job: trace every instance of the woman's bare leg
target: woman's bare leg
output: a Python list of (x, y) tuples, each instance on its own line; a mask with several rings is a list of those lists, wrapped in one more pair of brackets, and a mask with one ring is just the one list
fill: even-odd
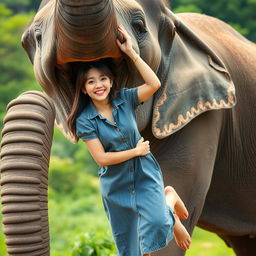
[(166, 201), (167, 205), (169, 205), (174, 211), (175, 222), (174, 229), (174, 237), (176, 242), (179, 247), (185, 250), (189, 249), (190, 244), (191, 242), (191, 238), (187, 231), (183, 225), (180, 220), (180, 218), (188, 218), (188, 212), (184, 204), (176, 192), (172, 187), (168, 186), (165, 189)]

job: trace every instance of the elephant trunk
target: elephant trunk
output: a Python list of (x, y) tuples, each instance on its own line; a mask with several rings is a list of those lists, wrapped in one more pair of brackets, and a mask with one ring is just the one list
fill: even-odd
[(57, 3), (55, 15), (55, 29), (57, 40), (57, 60), (58, 64), (62, 64), (75, 61), (93, 61), (102, 58), (110, 57), (115, 58), (122, 56), (119, 49), (115, 42), (117, 35), (117, 22), (112, 0), (87, 0), (82, 1), (80, 0), (59, 0)]
[(47, 204), (48, 172), (51, 145), (55, 116), (55, 110), (52, 101), (44, 94), (39, 92), (31, 91), (23, 94), (8, 104), (8, 111), (4, 121), (4, 127), (2, 132), (1, 151), (1, 197), (4, 231), (6, 238), (7, 249), (8, 255), (37, 256), (35, 255), (50, 256), (49, 243), (48, 208)]

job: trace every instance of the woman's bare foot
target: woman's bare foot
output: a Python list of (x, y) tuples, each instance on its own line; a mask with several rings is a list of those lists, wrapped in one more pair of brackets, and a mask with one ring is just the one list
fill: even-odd
[(189, 215), (189, 214), (183, 202), (179, 196), (178, 195), (174, 188), (170, 186), (166, 186), (165, 189), (166, 200), (168, 205), (172, 208), (180, 219), (187, 219)]
[(177, 244), (181, 249), (185, 250), (189, 249), (191, 242), (191, 238), (185, 227), (184, 227), (179, 218), (176, 214), (174, 214), (175, 220), (176, 221), (174, 227), (174, 237)]

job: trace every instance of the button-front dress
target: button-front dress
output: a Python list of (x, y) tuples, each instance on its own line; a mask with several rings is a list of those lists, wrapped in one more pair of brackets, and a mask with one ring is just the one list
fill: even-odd
[[(172, 210), (166, 205), (163, 180), (160, 167), (153, 155), (149, 152), (147, 155), (136, 157), (121, 163), (107, 166), (103, 166), (99, 168), (100, 185), (103, 204), (111, 226), (117, 249), (119, 256), (140, 256), (155, 251), (167, 246), (168, 242), (173, 239), (173, 226), (175, 222)], [(137, 88), (125, 89), (120, 90), (118, 97), (112, 101), (114, 124), (98, 113), (92, 101), (88, 104), (76, 120), (76, 130), (78, 137), (84, 141), (96, 138), (100, 140), (106, 152), (116, 152), (135, 148), (141, 136), (138, 130), (136, 122), (135, 109), (139, 104)]]

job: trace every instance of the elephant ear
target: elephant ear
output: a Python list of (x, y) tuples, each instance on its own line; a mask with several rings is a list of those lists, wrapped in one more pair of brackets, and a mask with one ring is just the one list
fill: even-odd
[[(170, 18), (169, 23), (175, 23), (175, 33), (172, 43), (166, 41), (170, 40), (170, 34), (167, 28), (162, 29), (159, 34), (159, 41), (162, 51), (162, 58), (158, 74), (162, 83), (161, 89), (156, 95), (154, 106), (152, 125), (152, 129), (154, 136), (160, 139), (168, 136), (174, 133), (183, 127), (200, 114), (206, 111), (219, 109), (230, 108), (234, 106), (236, 102), (234, 85), (230, 75), (222, 61), (205, 42), (204, 42), (189, 28), (172, 13), (170, 12), (168, 19)], [(165, 21), (163, 27), (167, 26)]]

